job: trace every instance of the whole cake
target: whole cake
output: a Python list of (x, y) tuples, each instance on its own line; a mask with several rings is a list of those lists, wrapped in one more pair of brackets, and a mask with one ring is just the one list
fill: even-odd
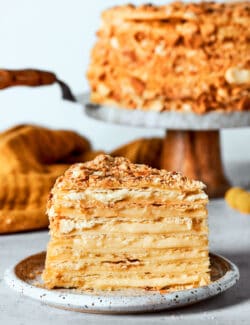
[(147, 5), (137, 6), (129, 5), (114, 7), (103, 12), (101, 27), (97, 33), (98, 39), (92, 51), (91, 60), (87, 75), (91, 89), (91, 102), (119, 106), (126, 108), (159, 111), (189, 111), (201, 114), (214, 110), (231, 111), (237, 110), (241, 111), (250, 110), (250, 2), (220, 3), (207, 2), (201, 3), (185, 3), (177, 2), (162, 6)]
[(89, 162), (76, 164), (69, 168), (64, 175), (58, 179), (52, 191), (48, 204), (51, 238), (48, 246), (45, 269), (43, 275), (46, 287), (51, 288), (57, 287), (72, 288), (87, 290), (115, 290), (132, 289), (165, 290), (170, 291), (207, 285), (210, 281), (208, 247), (207, 209), (206, 211), (207, 195), (203, 192), (204, 184), (198, 181), (193, 181), (186, 178), (177, 173), (154, 169), (145, 165), (133, 164), (128, 160), (120, 157), (116, 158), (106, 155), (102, 155)]

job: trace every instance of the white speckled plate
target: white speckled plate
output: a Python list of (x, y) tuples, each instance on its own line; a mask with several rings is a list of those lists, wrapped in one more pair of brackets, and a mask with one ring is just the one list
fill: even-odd
[(49, 305), (60, 308), (83, 312), (116, 314), (121, 313), (131, 313), (152, 312), (167, 309), (171, 309), (192, 304), (219, 294), (233, 286), (239, 278), (239, 273), (238, 269), (233, 263), (221, 256), (210, 253), (212, 282), (210, 285), (201, 287), (196, 289), (192, 289), (167, 293), (139, 290), (141, 291), (99, 292), (100, 293), (80, 292), (74, 289), (59, 289), (47, 290), (42, 287), (41, 273), (44, 267), (45, 257), (45, 251), (31, 256), (23, 260), (5, 272), (5, 280), (9, 286), (18, 292)]
[(111, 107), (107, 105), (98, 105), (89, 102), (89, 93), (85, 93), (76, 97), (77, 99), (85, 108), (85, 112), (88, 116), (98, 120), (113, 123), (138, 127), (155, 128), (160, 128), (173, 130), (175, 129), (182, 130), (215, 130), (223, 128), (229, 128), (246, 127), (250, 126), (250, 111), (240, 112), (241, 111), (229, 112), (219, 111), (211, 112), (201, 115), (190, 112), (180, 112), (170, 111), (164, 112), (146, 111), (137, 109), (135, 110), (123, 108)]

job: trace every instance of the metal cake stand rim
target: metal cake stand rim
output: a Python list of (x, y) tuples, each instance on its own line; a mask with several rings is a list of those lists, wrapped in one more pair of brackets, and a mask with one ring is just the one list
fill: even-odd
[(147, 111), (136, 109), (135, 110), (98, 104), (91, 103), (89, 97), (89, 92), (86, 92), (77, 96), (77, 100), (84, 108), (85, 114), (89, 117), (104, 122), (126, 126), (148, 128), (157, 128), (173, 130), (185, 130), (204, 131), (225, 129), (250, 127), (250, 111), (244, 112), (234, 111), (236, 112), (226, 112), (222, 111), (214, 112), (209, 112), (201, 115), (190, 112), (173, 112), (175, 111), (163, 112)]

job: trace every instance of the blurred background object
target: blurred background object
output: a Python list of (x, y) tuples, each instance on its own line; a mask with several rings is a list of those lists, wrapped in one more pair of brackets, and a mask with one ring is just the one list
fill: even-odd
[[(89, 89), (85, 76), (89, 60), (90, 50), (95, 42), (95, 33), (100, 23), (100, 15), (101, 11), (116, 4), (126, 4), (126, 0), (94, 0), (90, 2), (78, 0), (73, 2), (56, 0), (52, 1), (47, 0), (34, 2), (30, 0), (9, 0), (4, 2), (4, 14), (1, 18), (0, 23), (1, 50), (0, 57), (1, 68), (11, 69), (33, 67), (46, 70), (53, 71), (70, 85), (74, 94), (78, 94)], [(91, 138), (94, 148), (109, 151), (129, 141), (140, 137), (163, 136), (165, 130), (132, 128), (122, 127), (116, 125), (112, 126), (91, 120), (83, 116), (81, 106), (61, 101), (58, 86), (54, 86), (30, 89), (26, 88), (5, 89), (0, 92), (0, 104), (2, 111), (0, 126), (0, 131), (15, 124), (30, 122), (56, 128), (73, 129)], [(228, 130), (222, 132), (223, 152), (226, 168), (229, 161), (241, 161), (242, 159), (250, 161), (250, 151), (244, 149), (247, 145), (250, 138), (250, 129), (243, 130)], [(160, 0), (151, 2), (162, 4), (167, 2)], [(134, 4), (141, 4), (144, 2), (136, 0)]]
[(0, 181), (1, 185), (0, 198), (0, 233), (4, 233), (38, 229), (43, 228), (48, 226), (48, 219), (45, 213), (47, 200), (51, 189), (57, 177), (63, 174), (66, 169), (73, 163), (81, 161), (83, 162), (100, 154), (91, 150), (91, 144), (87, 139), (72, 131), (52, 130), (32, 125), (19, 125), (0, 133)]
[(207, 192), (211, 198), (223, 196), (230, 185), (224, 173), (220, 150), (220, 130), (224, 128), (250, 127), (250, 36), (248, 28), (250, 23), (249, 6), (246, 2), (222, 4), (214, 2), (192, 3), (175, 2), (161, 6), (150, 4), (138, 6), (130, 5), (116, 6), (102, 12), (100, 26), (97, 32), (97, 40), (91, 52), (91, 58), (87, 74), (90, 86), (90, 101), (96, 105), (86, 105), (86, 113), (90, 116), (103, 121), (150, 128), (155, 127), (168, 130), (163, 145), (160, 168), (176, 170), (193, 179), (199, 179), (207, 185)]
[(242, 213), (246, 214), (250, 214), (250, 192), (238, 187), (232, 187), (227, 191), (225, 195), (225, 199), (228, 205), (232, 208), (237, 210)]
[[(48, 218), (46, 214), (46, 203), (51, 189), (57, 177), (61, 176), (70, 165), (77, 162), (85, 162), (93, 159), (98, 155), (105, 152), (93, 150), (90, 141), (86, 138), (72, 131), (58, 130), (53, 130), (35, 125), (24, 124), (15, 126), (0, 133), (0, 182), (1, 186), (0, 197), (0, 233), (10, 233), (44, 228), (48, 226)], [(158, 168), (159, 157), (162, 145), (162, 139), (156, 138), (151, 139), (140, 139), (120, 147), (112, 152), (112, 156), (124, 156), (137, 163), (145, 163)]]
[(69, 101), (76, 102), (76, 100), (70, 89), (65, 82), (58, 79), (54, 73), (46, 71), (32, 69), (14, 70), (10, 70), (0, 69), (0, 89), (3, 89), (15, 86), (24, 86), (35, 87), (52, 85), (56, 83), (58, 84), (61, 90), (62, 94), (62, 98)]

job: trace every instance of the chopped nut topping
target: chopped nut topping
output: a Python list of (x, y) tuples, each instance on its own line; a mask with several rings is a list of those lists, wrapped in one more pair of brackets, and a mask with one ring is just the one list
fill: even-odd
[(249, 110), (250, 80), (250, 1), (244, 1), (220, 3), (212, 2), (190, 3), (176, 2), (162, 6), (150, 5), (137, 6), (133, 5), (118, 6), (104, 11), (102, 15), (102, 24), (98, 34), (98, 38), (91, 55), (91, 62), (88, 72), (88, 77), (91, 89), (91, 98), (93, 102), (133, 109), (139, 109), (161, 111), (183, 111), (191, 109), (195, 113), (202, 114), (212, 111), (218, 110), (222, 111)]
[(233, 67), (226, 70), (225, 77), (226, 81), (231, 84), (239, 84), (250, 83), (250, 70), (237, 68), (238, 67)]
[(114, 158), (108, 155), (99, 155), (94, 160), (84, 163), (73, 164), (65, 173), (64, 176), (60, 177), (56, 183), (54, 189), (71, 188), (83, 189), (88, 187), (101, 188), (121, 188), (125, 187), (142, 188), (150, 186), (154, 186), (162, 188), (166, 188), (181, 189), (193, 192), (194, 191), (203, 189), (205, 186), (202, 182), (189, 179), (176, 172), (169, 172), (165, 170), (159, 170), (140, 164), (133, 164), (128, 159), (121, 157)]

